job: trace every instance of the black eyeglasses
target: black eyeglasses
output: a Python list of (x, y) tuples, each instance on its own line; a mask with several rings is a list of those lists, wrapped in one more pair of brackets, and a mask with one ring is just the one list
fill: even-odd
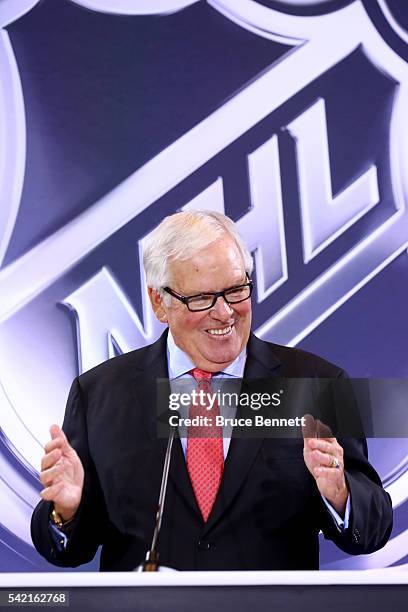
[(229, 288), (219, 292), (202, 293), (190, 296), (183, 296), (177, 293), (168, 287), (164, 287), (163, 290), (186, 305), (190, 311), (195, 312), (207, 310), (214, 307), (218, 298), (223, 297), (227, 304), (234, 304), (242, 302), (250, 298), (253, 290), (253, 284), (251, 279), (248, 279), (248, 282), (242, 285)]

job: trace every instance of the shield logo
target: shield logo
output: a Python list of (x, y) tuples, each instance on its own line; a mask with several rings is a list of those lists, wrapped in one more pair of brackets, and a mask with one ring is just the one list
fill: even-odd
[[(10, 504), (0, 509), (0, 522), (22, 542), (29, 543), (28, 518), (37, 498), (36, 474), (49, 423), (61, 420), (67, 388), (74, 375), (111, 356), (153, 340), (160, 331), (147, 306), (142, 270), (135, 274), (124, 245), (128, 240), (142, 248), (144, 237), (164, 215), (181, 208), (213, 208), (231, 215), (254, 253), (256, 294), (254, 310), (257, 335), (282, 344), (297, 345), (408, 247), (407, 198), (407, 122), (404, 112), (407, 107), (408, 63), (385, 39), (359, 0), (307, 16), (277, 10), (249, 0), (176, 0), (118, 3), (107, 0), (72, 0), (81, 16), (107, 18), (118, 11), (124, 20), (166, 14), (165, 19), (185, 19), (196, 10), (207, 16), (209, 24), (233, 24), (233, 33), (246, 33), (249, 48), (259, 40), (266, 58), (263, 66), (184, 130), (160, 147), (145, 161), (75, 214), (66, 214), (66, 220), (11, 258), (9, 245), (18, 232), (26, 150), (26, 116), (30, 99), (24, 97), (18, 66), (6, 30), (2, 29), (2, 57), (0, 118), (8, 128), (1, 138), (2, 170), (0, 177), (0, 261), (5, 257), (0, 273), (0, 396), (3, 457), (1, 486)], [(401, 442), (400, 453), (386, 474), (396, 505), (407, 501), (406, 447)], [(42, 9), (29, 1), (20, 3), (19, 14), (8, 13), (2, 27)], [(113, 252), (127, 272), (119, 273), (110, 257)], [(396, 560), (386, 557), (374, 563), (390, 564)]]

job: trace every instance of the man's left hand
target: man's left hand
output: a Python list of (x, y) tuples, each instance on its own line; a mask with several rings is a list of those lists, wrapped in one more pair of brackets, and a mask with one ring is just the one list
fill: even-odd
[[(303, 452), (306, 465), (315, 480), (320, 493), (326, 499), (342, 518), (344, 517), (348, 495), (349, 493), (345, 479), (344, 472), (344, 454), (343, 449), (334, 437), (307, 437), (310, 432), (310, 424), (304, 433), (304, 447)], [(319, 431), (320, 422), (315, 421), (317, 431)]]

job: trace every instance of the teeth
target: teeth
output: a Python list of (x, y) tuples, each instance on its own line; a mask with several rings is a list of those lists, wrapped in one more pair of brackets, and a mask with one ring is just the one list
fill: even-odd
[(212, 335), (224, 335), (228, 334), (231, 330), (232, 329), (230, 325), (229, 327), (222, 329), (210, 329), (206, 331)]

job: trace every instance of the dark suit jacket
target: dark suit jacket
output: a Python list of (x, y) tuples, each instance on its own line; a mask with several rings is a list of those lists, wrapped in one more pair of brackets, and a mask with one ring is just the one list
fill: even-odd
[[(392, 524), (392, 509), (389, 496), (383, 489), (378, 475), (368, 462), (365, 440), (359, 439), (344, 440), (346, 476), (351, 496), (351, 516), (349, 528), (343, 532), (339, 530), (327, 509), (303, 460), (303, 440), (242, 439), (232, 438), (220, 490), (208, 521), (204, 524), (193, 494), (180, 441), (176, 439), (173, 449), (167, 497), (159, 543), (160, 563), (181, 570), (220, 570), (317, 569), (319, 565), (318, 530), (349, 554), (370, 553), (383, 546), (390, 535)], [(58, 552), (49, 531), (50, 503), (41, 501), (35, 509), (32, 519), (32, 537), (37, 550), (52, 563), (63, 566), (76, 566), (91, 560), (102, 544), (100, 570), (132, 570), (143, 560), (151, 542), (166, 445), (166, 439), (157, 439), (156, 404), (156, 379), (168, 377), (165, 333), (156, 343), (105, 362), (75, 380), (70, 391), (63, 427), (70, 442), (77, 451), (85, 467), (85, 484), (81, 504), (70, 530), (69, 543), (65, 551)], [(245, 377), (252, 378), (279, 376), (337, 378), (343, 375), (342, 370), (315, 356), (299, 350), (267, 343), (251, 335), (248, 347)]]

